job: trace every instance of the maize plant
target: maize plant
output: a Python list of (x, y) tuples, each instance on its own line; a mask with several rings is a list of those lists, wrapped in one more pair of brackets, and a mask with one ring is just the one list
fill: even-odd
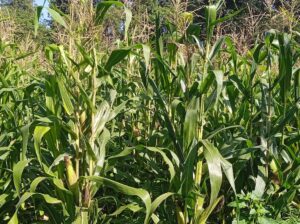
[[(47, 9), (53, 21), (64, 36), (64, 42), (50, 43), (37, 52), (22, 52), (18, 45), (0, 41), (0, 218), (5, 223), (170, 223), (189, 224), (224, 223), (299, 223), (299, 189), (300, 179), (299, 152), (300, 128), (300, 75), (299, 62), (300, 48), (294, 33), (282, 33), (271, 29), (244, 55), (238, 53), (233, 40), (227, 36), (215, 37), (215, 26), (235, 16), (239, 12), (221, 17), (219, 13), (223, 0), (205, 7), (205, 28), (193, 22), (193, 13), (185, 11), (177, 18), (180, 24), (175, 24), (157, 12), (153, 22), (155, 26), (152, 37), (145, 43), (134, 43), (133, 13), (127, 5), (117, 1), (102, 1), (93, 7), (92, 1), (79, 1), (77, 11), (70, 6), (70, 14), (64, 14), (54, 7)], [(123, 10), (124, 38), (116, 42), (112, 50), (103, 50), (97, 36), (86, 36), (88, 24), (95, 31), (105, 25), (107, 13), (116, 9)], [(42, 7), (38, 7), (34, 29), (37, 36)], [(39, 57), (45, 57), (45, 64), (39, 64)], [(181, 1), (173, 1), (174, 5), (182, 5)], [(91, 17), (80, 17), (84, 12)]]

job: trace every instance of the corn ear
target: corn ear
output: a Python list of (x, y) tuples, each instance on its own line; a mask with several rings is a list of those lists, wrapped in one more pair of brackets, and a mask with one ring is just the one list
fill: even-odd
[(278, 168), (275, 161), (274, 160), (273, 158), (270, 164), (270, 167), (273, 173), (276, 174), (278, 172)]
[(87, 183), (84, 190), (83, 201), (83, 207), (85, 207), (89, 208), (90, 206), (91, 198), (89, 185)]
[(70, 191), (72, 192), (75, 198), (77, 205), (79, 202), (79, 189), (78, 178), (77, 174), (76, 174), (71, 161), (69, 157), (67, 156), (64, 157), (64, 158), (66, 170), (67, 177), (67, 181), (69, 186)]
[(83, 111), (80, 116), (80, 122), (81, 126), (83, 126), (87, 118), (86, 113), (87, 112)]
[(176, 209), (177, 219), (178, 224), (185, 224), (185, 220), (184, 215), (182, 211), (178, 205), (176, 205)]

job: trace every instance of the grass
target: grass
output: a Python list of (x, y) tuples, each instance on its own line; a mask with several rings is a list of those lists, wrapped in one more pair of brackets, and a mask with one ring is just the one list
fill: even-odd
[[(99, 50), (98, 43), (80, 33), (80, 27), (93, 20), (95, 27), (101, 29), (107, 10), (114, 4), (122, 9), (123, 5), (119, 2), (103, 2), (89, 12), (90, 18), (76, 22), (76, 13), (70, 18), (50, 9), (50, 14), (66, 35), (63, 43), (45, 46), (46, 65), (32, 62), (38, 60), (38, 54), (29, 55), (8, 42), (0, 41), (0, 176), (0, 219), (10, 223), (180, 223), (281, 223), (299, 219), (299, 189), (300, 171), (299, 160), (300, 90), (298, 61), (300, 47), (293, 35), (272, 30), (245, 55), (239, 55), (230, 37), (214, 38), (214, 27), (223, 20), (217, 17), (220, 5), (210, 5), (206, 7), (206, 37), (204, 41), (198, 39), (197, 30), (190, 24), (191, 14), (183, 14), (189, 27), (181, 34), (173, 28), (162, 34), (160, 17), (156, 16), (156, 31), (150, 43), (133, 43), (130, 39), (131, 12), (126, 8), (126, 38), (111, 52)], [(32, 58), (24, 67), (24, 60), (28, 57)]]

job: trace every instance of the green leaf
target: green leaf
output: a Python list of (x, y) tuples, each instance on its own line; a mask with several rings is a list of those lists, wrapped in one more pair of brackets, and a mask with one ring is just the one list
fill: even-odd
[(49, 178), (45, 177), (38, 177), (36, 178), (31, 182), (30, 187), (30, 192), (35, 193), (37, 186), (43, 181)]
[(222, 157), (218, 150), (214, 146), (214, 145), (207, 140), (202, 140), (202, 144), (204, 145), (204, 155), (207, 162), (209, 173), (211, 187), (211, 191), (210, 206), (214, 203), (218, 196), (218, 194), (220, 190), (222, 182), (222, 169), (220, 168), (223, 168), (225, 174), (230, 184), (234, 191), (235, 192), (236, 192), (233, 172), (232, 165)]
[(99, 149), (97, 153), (97, 164), (96, 171), (95, 175), (100, 175), (100, 173), (104, 167), (105, 158), (106, 154), (106, 145), (110, 139), (111, 137), (111, 135), (108, 129), (104, 128), (101, 134), (98, 139), (98, 143)]
[(115, 190), (127, 195), (136, 196), (140, 198), (144, 203), (146, 208), (146, 215), (144, 224), (145, 223), (146, 224), (150, 217), (151, 213), (151, 198), (148, 192), (148, 191), (145, 190), (140, 188), (134, 188), (115, 181), (103, 177), (93, 176), (89, 176), (87, 177), (83, 177), (86, 179), (95, 182), (99, 184), (103, 184), (104, 186), (109, 187)]
[[(275, 220), (270, 218), (264, 217), (258, 217), (258, 223), (261, 224), (279, 224), (283, 222), (277, 221)], [(285, 220), (284, 222), (286, 222)], [(292, 222), (290, 223), (292, 224)]]
[(65, 156), (69, 156), (71, 155), (67, 153), (63, 153), (56, 157), (52, 164), (50, 165), (48, 170), (47, 173), (49, 174), (54, 166), (58, 165), (61, 161), (64, 161)]
[(155, 83), (152, 79), (149, 78), (149, 82), (153, 89), (157, 97), (157, 99), (156, 99), (158, 104), (161, 108), (163, 112), (163, 116), (165, 120), (166, 126), (168, 130), (170, 136), (175, 147), (175, 150), (177, 155), (181, 162), (185, 161), (184, 160), (184, 156), (183, 151), (180, 144), (178, 140), (172, 123), (169, 117), (169, 115), (165, 105), (166, 105)]
[(142, 45), (143, 49), (143, 55), (145, 60), (146, 68), (148, 69), (150, 64), (151, 50), (151, 48), (147, 45), (142, 44), (144, 45)]
[(225, 38), (223, 37), (221, 38), (220, 38), (216, 41), (211, 50), (209, 54), (208, 59), (211, 63), (212, 61), (216, 55), (220, 52), (222, 46), (225, 40)]
[(89, 109), (93, 111), (94, 113), (96, 110), (93, 104), (85, 90), (80, 80), (76, 77), (74, 73), (71, 73), (71, 74), (74, 79), (74, 82), (75, 80), (77, 86), (79, 87), (81, 95), (87, 105), (88, 105)]
[(222, 198), (223, 197), (220, 197), (218, 198), (203, 211), (200, 210), (195, 216), (196, 217), (196, 221), (195, 223), (201, 224), (205, 224), (207, 220), (211, 214), (214, 209), (218, 204)]
[(116, 49), (118, 50), (114, 50), (111, 54), (105, 66), (105, 71), (106, 69), (109, 73), (110, 72), (113, 66), (114, 66), (124, 59), (129, 54), (131, 50), (129, 49)]
[(94, 117), (94, 122), (92, 125), (93, 135), (95, 135), (91, 137), (95, 138), (99, 136), (98, 135), (102, 132), (104, 128), (106, 123), (110, 120), (111, 110), (111, 108), (108, 102), (107, 101), (103, 101), (99, 106), (99, 108)]
[(217, 198), (221, 187), (222, 179), (222, 175), (221, 164), (219, 160), (218, 152), (216, 150), (211, 144), (207, 142), (207, 144), (204, 144), (205, 148), (204, 153), (205, 158), (207, 162), (209, 173), (210, 180), (211, 190), (210, 204), (213, 204)]
[(125, 7), (125, 12), (126, 16), (125, 23), (125, 41), (128, 41), (128, 33), (130, 24), (132, 20), (132, 14), (131, 10)]
[(156, 147), (144, 147), (148, 150), (156, 153), (159, 153), (162, 157), (164, 161), (168, 166), (168, 168), (170, 175), (170, 182), (172, 182), (172, 181), (175, 176), (175, 170), (174, 166), (172, 162), (168, 157), (163, 151), (164, 150)]
[(34, 139), (34, 146), (38, 161), (39, 161), (42, 166), (41, 154), (41, 150), (40, 147), (41, 141), (43, 137), (50, 129), (50, 127), (44, 126), (37, 126), (34, 131), (33, 137)]
[(57, 12), (54, 10), (50, 8), (48, 8), (48, 11), (51, 16), (55, 22), (59, 23), (61, 25), (65, 28), (67, 29), (68, 28), (66, 23), (62, 16)]
[(253, 192), (253, 193), (256, 197), (261, 198), (263, 195), (265, 191), (266, 186), (266, 182), (267, 174), (265, 169), (266, 168), (262, 166), (258, 166), (258, 173), (255, 182), (255, 188)]
[(294, 80), (295, 86), (294, 84), (295, 88), (294, 86), (295, 90), (295, 102), (299, 101), (300, 99), (300, 69), (297, 69), (297, 70), (293, 72), (294, 76), (294, 78), (295, 82)]
[(221, 127), (217, 129), (212, 132), (208, 133), (210, 134), (204, 139), (211, 139), (215, 136), (221, 132), (229, 129), (233, 129), (237, 128), (244, 129), (243, 126), (239, 125), (233, 125), (231, 126), (225, 127)]
[(22, 140), (22, 160), (25, 160), (26, 158), (27, 147), (28, 143), (29, 135), (29, 129), (31, 125), (31, 124), (31, 123), (24, 126), (21, 128)]
[(39, 22), (42, 10), (43, 10), (43, 6), (37, 6), (36, 9), (34, 24), (34, 35), (36, 38), (38, 29), (39, 25)]
[(61, 203), (61, 201), (55, 198), (50, 196), (51, 195), (43, 194), (39, 193), (25, 192), (20, 199), (17, 205), (16, 206), (16, 210), (14, 214), (8, 223), (9, 224), (18, 224), (18, 216), (17, 218), (18, 211), (21, 205), (22, 204), (31, 197), (34, 196), (38, 196), (44, 198), (45, 202), (49, 204), (56, 204)]
[(220, 70), (213, 70), (212, 72), (214, 73), (217, 84), (217, 92), (216, 103), (217, 103), (221, 94), (223, 87), (223, 81), (224, 73)]
[(141, 210), (142, 209), (139, 205), (135, 203), (132, 203), (127, 205), (121, 206), (115, 211), (111, 214), (108, 215), (111, 216), (117, 216), (123, 212), (124, 210), (128, 209), (134, 213), (135, 213)]
[(253, 54), (253, 58), (256, 64), (262, 63), (261, 62), (261, 60), (260, 59), (263, 51), (263, 47), (266, 45), (262, 43), (260, 44), (259, 44), (256, 46), (255, 47)]
[(3, 193), (5, 194), (1, 194), (0, 197), (0, 209), (9, 199), (9, 194)]
[(83, 57), (85, 62), (89, 64), (91, 67), (90, 66), (91, 70), (93, 66), (94, 68), (95, 63), (94, 58), (89, 55), (84, 48), (84, 47), (77, 42), (75, 43), (77, 48)]
[(68, 58), (63, 46), (61, 44), (59, 47), (58, 45), (58, 49), (63, 60), (63, 61), (68, 68), (70, 68), (70, 66)]
[(193, 97), (186, 111), (185, 120), (184, 119), (183, 138), (183, 148), (186, 156), (189, 152), (189, 149), (192, 143), (197, 137), (197, 123), (199, 103), (199, 99), (195, 97)]
[(71, 100), (70, 96), (65, 86), (65, 85), (62, 80), (58, 78), (57, 81), (61, 97), (63, 102), (63, 106), (68, 115), (72, 115), (74, 112), (74, 108), (72, 103)]
[(9, 224), (18, 224), (19, 223), (18, 220), (17, 213), (16, 211), (8, 223)]
[(234, 65), (234, 72), (237, 73), (237, 67), (238, 69), (237, 62), (237, 57), (238, 57), (236, 49), (234, 43), (232, 39), (228, 37), (225, 37), (226, 48), (227, 50), (231, 55), (231, 59)]
[(213, 73), (214, 72), (208, 72), (208, 74), (206, 76), (202, 81), (200, 86), (199, 87), (199, 93), (202, 94), (206, 94), (208, 91), (214, 80), (214, 76), (215, 77)]
[(296, 114), (299, 109), (299, 103), (295, 103), (297, 104), (291, 106), (288, 110), (277, 119), (275, 124), (272, 128), (271, 133), (272, 135), (276, 134), (285, 128), (285, 127), (288, 123), (290, 121), (293, 119), (294, 119), (294, 115)]
[(96, 9), (96, 14), (95, 21), (96, 25), (98, 25), (102, 24), (105, 15), (109, 8), (114, 5), (120, 7), (122, 7), (124, 4), (118, 1), (101, 1), (101, 2), (97, 4)]
[(13, 171), (13, 180), (18, 196), (20, 197), (21, 180), (23, 172), (25, 168), (29, 163), (31, 160), (31, 159), (29, 160), (24, 160), (20, 161), (14, 166)]
[(159, 153), (162, 157), (164, 161), (168, 166), (169, 171), (170, 175), (170, 182), (172, 181), (175, 176), (175, 169), (171, 159), (170, 160), (164, 151), (163, 151), (164, 149), (163, 148), (153, 147), (138, 146), (134, 147), (126, 148), (119, 153), (119, 154), (112, 156), (111, 156), (107, 159), (112, 161), (129, 155), (135, 150), (140, 150), (138, 151), (145, 149), (155, 153)]
[(225, 16), (215, 20), (212, 24), (212, 25), (216, 25), (220, 23), (224, 22), (234, 17), (243, 11), (245, 9), (242, 9), (238, 10), (232, 13), (228, 14)]
[(215, 27), (217, 16), (217, 5), (210, 5), (205, 7), (205, 17), (206, 21), (207, 37), (208, 43), (210, 43), (210, 41), (213, 35), (214, 25)]
[(153, 202), (151, 206), (151, 215), (154, 214), (154, 213), (161, 203), (167, 199), (169, 197), (175, 194), (171, 192), (166, 192), (168, 193), (165, 193), (156, 198)]
[(279, 50), (280, 48), (279, 57), (279, 69), (280, 89), (280, 93), (284, 106), (286, 106), (287, 100), (289, 96), (291, 88), (291, 82), (293, 63), (293, 58), (291, 46), (291, 42), (290, 37), (286, 34), (281, 34), (278, 36), (279, 44)]
[(182, 180), (181, 186), (182, 190), (182, 194), (184, 198), (188, 197), (188, 196), (190, 192), (192, 188), (193, 190), (194, 184), (195, 184), (193, 174), (194, 176), (194, 170), (195, 164), (197, 160), (197, 153), (199, 148), (199, 144), (196, 144), (194, 142), (186, 157), (186, 159), (184, 162)]

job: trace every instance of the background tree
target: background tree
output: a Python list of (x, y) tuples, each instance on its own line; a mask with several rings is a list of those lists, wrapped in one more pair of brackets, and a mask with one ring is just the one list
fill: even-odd
[(16, 28), (14, 33), (16, 38), (18, 39), (22, 39), (26, 37), (29, 33), (33, 31), (33, 26), (35, 11), (32, 0), (19, 0), (9, 1), (5, 0), (7, 1), (3, 1), (0, 3), (5, 3), (3, 7), (4, 7), (1, 11), (2, 16), (10, 18), (14, 24)]

